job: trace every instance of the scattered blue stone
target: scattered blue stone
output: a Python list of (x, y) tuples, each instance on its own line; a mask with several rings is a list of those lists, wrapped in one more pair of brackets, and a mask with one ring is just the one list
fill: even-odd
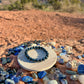
[(68, 70), (66, 70), (66, 73), (72, 75), (78, 74), (74, 71)]
[(15, 83), (18, 83), (20, 81), (21, 77), (21, 76), (17, 77), (13, 77), (15, 78), (13, 79)]
[(6, 79), (5, 82), (5, 84), (15, 84), (15, 82), (14, 81), (10, 79)]
[(82, 56), (84, 59), (84, 54)]
[(5, 78), (8, 78), (9, 77), (9, 73), (5, 75)]
[(52, 46), (53, 49), (56, 49), (54, 48), (56, 47)]
[(2, 57), (1, 60), (3, 65), (7, 64), (7, 62), (6, 57)]
[(78, 67), (78, 71), (77, 69), (78, 74), (84, 74), (84, 65), (82, 64), (81, 63)]
[(19, 53), (20, 52), (15, 52), (14, 54), (16, 57)]
[(38, 77), (41, 79), (46, 76), (47, 72), (45, 71), (40, 71), (42, 72), (38, 72)]
[(24, 76), (22, 79), (23, 82), (28, 82), (26, 83), (31, 82), (33, 81), (33, 78), (29, 76)]
[(83, 59), (82, 58), (80, 55), (76, 57), (79, 59)]
[(62, 53), (66, 53), (66, 50), (64, 49), (62, 49)]
[(61, 46), (62, 49), (64, 49), (64, 46)]
[(9, 62), (10, 64), (11, 60), (8, 56), (6, 59), (8, 64)]
[(60, 59), (59, 62), (60, 64), (64, 64), (64, 59)]
[(63, 80), (61, 79), (66, 79), (66, 75), (62, 74), (59, 74), (59, 81)]

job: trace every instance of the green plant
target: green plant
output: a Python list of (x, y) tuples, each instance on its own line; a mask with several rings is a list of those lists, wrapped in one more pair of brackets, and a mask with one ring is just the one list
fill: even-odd
[(17, 1), (14, 3), (9, 5), (8, 9), (11, 10), (17, 9), (20, 10), (22, 9), (22, 4), (18, 1)]

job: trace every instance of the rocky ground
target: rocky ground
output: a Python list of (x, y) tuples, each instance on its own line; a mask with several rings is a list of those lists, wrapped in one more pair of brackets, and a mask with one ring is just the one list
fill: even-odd
[[(30, 10), (28, 11), (0, 11), (0, 57), (5, 57), (4, 52), (5, 54), (5, 50), (16, 46), (24, 42), (32, 40), (42, 40), (51, 41), (51, 40), (56, 42), (56, 45), (66, 45), (66, 44), (72, 47), (73, 47), (74, 56), (82, 55), (83, 53), (84, 55), (84, 40), (80, 40), (83, 39), (84, 39), (84, 14), (71, 14), (65, 13), (51, 12), (47, 12), (35, 10)], [(5, 65), (4, 69), (5, 68), (10, 67), (15, 67), (22, 71), (26, 74), (28, 74), (29, 73), (21, 69), (17, 62), (17, 57), (11, 55), (12, 62), (9, 64)], [(67, 79), (69, 83), (70, 84), (74, 84), (72, 83), (79, 84), (81, 84), (78, 81), (76, 82), (71, 81), (68, 77)], [(62, 65), (57, 66), (61, 69), (63, 69), (60, 71), (64, 72), (66, 66)], [(73, 57), (73, 59), (77, 59), (74, 57)], [(83, 62), (82, 60), (77, 60)], [(2, 67), (1, 61), (0, 64)], [(22, 82), (20, 83), (22, 84)]]

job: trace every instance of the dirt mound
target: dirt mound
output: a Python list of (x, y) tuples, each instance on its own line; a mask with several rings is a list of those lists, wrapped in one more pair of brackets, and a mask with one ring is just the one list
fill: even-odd
[[(77, 41), (84, 38), (84, 15), (80, 14), (70, 14), (66, 13), (50, 12), (46, 12), (34, 10), (30, 10), (28, 11), (0, 11), (0, 56), (4, 57), (5, 56), (4, 53), (6, 49), (14, 47), (24, 42), (31, 40), (37, 40), (42, 39), (40, 40), (45, 40), (49, 41), (50, 39), (55, 41), (56, 43), (57, 41), (57, 45), (61, 44), (63, 45), (67, 44), (73, 47), (77, 48), (74, 52), (74, 53), (76, 56), (84, 53), (84, 45)], [(14, 58), (12, 63), (9, 65), (4, 66), (6, 67), (10, 66), (9, 67), (13, 66), (16, 67), (16, 57), (12, 56)], [(80, 52), (78, 54), (78, 51), (82, 51)], [(19, 67), (18, 65), (17, 63), (17, 67)], [(70, 81), (69, 84), (71, 84)], [(0, 64), (2, 67), (1, 63)]]

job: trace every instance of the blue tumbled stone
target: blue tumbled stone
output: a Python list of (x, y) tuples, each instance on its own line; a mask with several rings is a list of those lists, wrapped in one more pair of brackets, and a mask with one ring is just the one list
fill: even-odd
[(62, 74), (59, 74), (59, 81), (63, 79), (66, 79), (66, 75)]
[(14, 55), (18, 55), (19, 53), (20, 52), (15, 52)]
[(76, 57), (79, 59), (83, 59), (82, 58), (80, 55)]
[(64, 64), (64, 59), (60, 59), (59, 62), (60, 64)]
[(64, 49), (64, 46), (61, 46), (62, 49)]
[(78, 67), (78, 71), (77, 69), (78, 74), (84, 74), (84, 65), (82, 64), (81, 63)]
[(67, 51), (64, 49), (62, 49), (62, 53), (65, 53)]
[(53, 49), (56, 49), (54, 48), (56, 47), (52, 46)]
[(40, 71), (42, 72), (38, 72), (38, 76), (41, 80), (44, 76), (45, 78), (45, 75), (48, 73), (45, 71)]
[(15, 82), (14, 81), (10, 79), (6, 79), (5, 82), (5, 84), (15, 84)]
[(21, 76), (17, 77), (16, 77), (13, 79), (15, 83), (18, 83), (21, 78)]
[(33, 81), (33, 78), (29, 76), (24, 76), (22, 79), (23, 82), (28, 82), (26, 83), (31, 82)]
[(84, 59), (84, 54), (82, 56)]

